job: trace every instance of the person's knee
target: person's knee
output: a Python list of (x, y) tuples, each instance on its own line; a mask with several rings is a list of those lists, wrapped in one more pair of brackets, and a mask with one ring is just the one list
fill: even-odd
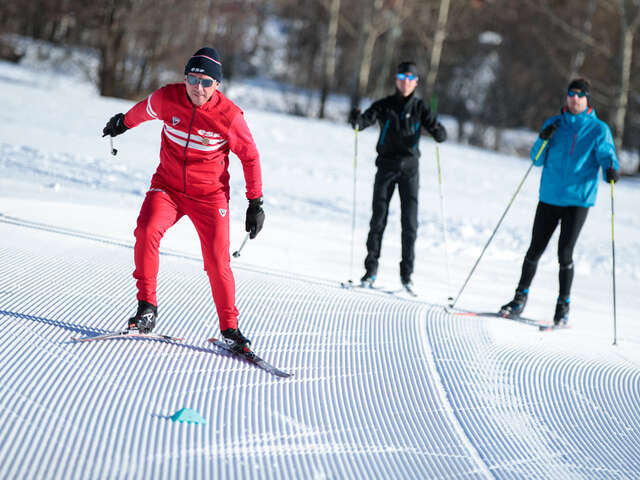
[(134, 231), (134, 235), (138, 241), (159, 241), (162, 237), (163, 233), (156, 225), (151, 222), (144, 220), (139, 220), (136, 228)]
[(560, 270), (572, 270), (574, 267), (574, 265), (572, 261), (570, 259), (567, 263), (566, 259), (564, 262), (561, 258), (559, 261), (559, 266)]
[(565, 268), (572, 267), (573, 265), (572, 255), (573, 251), (570, 249), (559, 249), (558, 254), (558, 261), (561, 268)]

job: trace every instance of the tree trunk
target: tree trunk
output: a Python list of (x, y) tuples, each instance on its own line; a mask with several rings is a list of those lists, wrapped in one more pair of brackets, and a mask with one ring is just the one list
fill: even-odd
[(450, 4), (450, 0), (440, 0), (437, 26), (434, 37), (431, 53), (430, 66), (426, 81), (426, 92), (431, 95), (433, 94), (438, 73), (443, 46), (447, 31), (447, 23)]
[(634, 34), (635, 32), (627, 27), (622, 29), (620, 60), (620, 80), (619, 89), (616, 101), (616, 109), (614, 115), (615, 143), (618, 150), (622, 149), (622, 144), (625, 126), (625, 119), (627, 111), (630, 81), (633, 48)]
[(351, 108), (358, 108), (361, 98), (362, 92), (360, 89), (360, 77), (361, 67), (366, 39), (366, 33), (369, 28), (371, 28), (372, 16), (371, 12), (372, 6), (369, 1), (366, 1), (364, 7), (364, 11), (362, 16), (364, 24), (360, 26), (358, 33), (356, 53), (356, 66), (353, 73), (353, 84), (351, 96)]
[(122, 2), (111, 1), (109, 5), (105, 7), (101, 36), (101, 43), (100, 47), (101, 59), (99, 77), (100, 87), (100, 94), (104, 96), (121, 96), (122, 90), (120, 86), (122, 68), (124, 63), (124, 43), (126, 24), (125, 18), (131, 7), (130, 1)]
[(402, 33), (401, 20), (401, 12), (403, 5), (403, 0), (399, 0), (391, 12), (391, 17), (390, 30), (386, 38), (382, 61), (383, 63), (377, 79), (375, 91), (376, 97), (383, 96), (384, 92), (389, 89), (387, 82), (393, 67), (392, 63), (397, 43)]
[(640, 9), (637, 9), (632, 20), (630, 17), (629, 6), (626, 0), (619, 0), (618, 5), (620, 16), (621, 37), (619, 59), (620, 70), (619, 85), (617, 96), (613, 122), (615, 131), (615, 144), (617, 149), (621, 150), (623, 143), (630, 85), (631, 69), (633, 54), (633, 46), (635, 35), (640, 24)]
[(324, 68), (319, 112), (318, 115), (319, 118), (324, 118), (325, 114), (325, 104), (330, 90), (333, 84), (333, 80), (335, 75), (336, 53), (336, 49), (340, 4), (340, 0), (331, 0), (329, 20), (327, 34), (327, 40), (325, 45)]
[[(569, 80), (576, 78), (580, 75), (580, 71), (583, 66), (588, 46), (586, 43), (580, 43), (579, 49), (574, 56), (572, 64), (572, 69)], [(583, 26), (583, 32), (585, 36), (590, 37), (592, 29), (592, 21), (597, 5), (597, 0), (589, 0), (585, 9), (586, 17)]]

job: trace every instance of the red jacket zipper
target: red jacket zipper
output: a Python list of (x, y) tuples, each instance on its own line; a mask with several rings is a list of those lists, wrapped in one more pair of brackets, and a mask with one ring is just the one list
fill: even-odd
[(191, 129), (195, 115), (195, 113), (196, 109), (194, 105), (192, 115), (189, 126), (188, 133), (184, 150), (183, 174), (183, 193), (187, 194), (186, 193), (186, 170), (187, 154), (188, 144), (190, 139)]

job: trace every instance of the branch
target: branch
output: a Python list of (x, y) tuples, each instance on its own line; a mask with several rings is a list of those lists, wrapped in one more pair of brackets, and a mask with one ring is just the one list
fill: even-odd
[(610, 58), (613, 54), (609, 48), (603, 46), (590, 36), (583, 33), (581, 30), (574, 27), (556, 15), (553, 11), (546, 3), (542, 4), (535, 0), (524, 0), (528, 5), (546, 15), (551, 21), (565, 32), (572, 36), (576, 39), (588, 45), (596, 51)]
[[(339, 15), (339, 24), (347, 35), (354, 37), (358, 34), (357, 30), (347, 17), (346, 18), (341, 12)], [(319, 4), (323, 6), (329, 13), (330, 10), (330, 0), (316, 0)]]

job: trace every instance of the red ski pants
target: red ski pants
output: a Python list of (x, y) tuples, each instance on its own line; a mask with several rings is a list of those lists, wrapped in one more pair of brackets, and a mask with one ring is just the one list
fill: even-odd
[(137, 299), (157, 305), (156, 289), (159, 266), (159, 254), (160, 242), (165, 232), (185, 215), (189, 217), (199, 235), (205, 270), (209, 278), (214, 301), (218, 314), (221, 331), (230, 328), (237, 328), (238, 311), (235, 305), (235, 281), (230, 266), (229, 245), (229, 225), (228, 204), (220, 205), (199, 201), (176, 192), (171, 192), (152, 188), (147, 194), (137, 220), (137, 227), (134, 233), (136, 239), (134, 250), (135, 270), (133, 274), (138, 290)]

